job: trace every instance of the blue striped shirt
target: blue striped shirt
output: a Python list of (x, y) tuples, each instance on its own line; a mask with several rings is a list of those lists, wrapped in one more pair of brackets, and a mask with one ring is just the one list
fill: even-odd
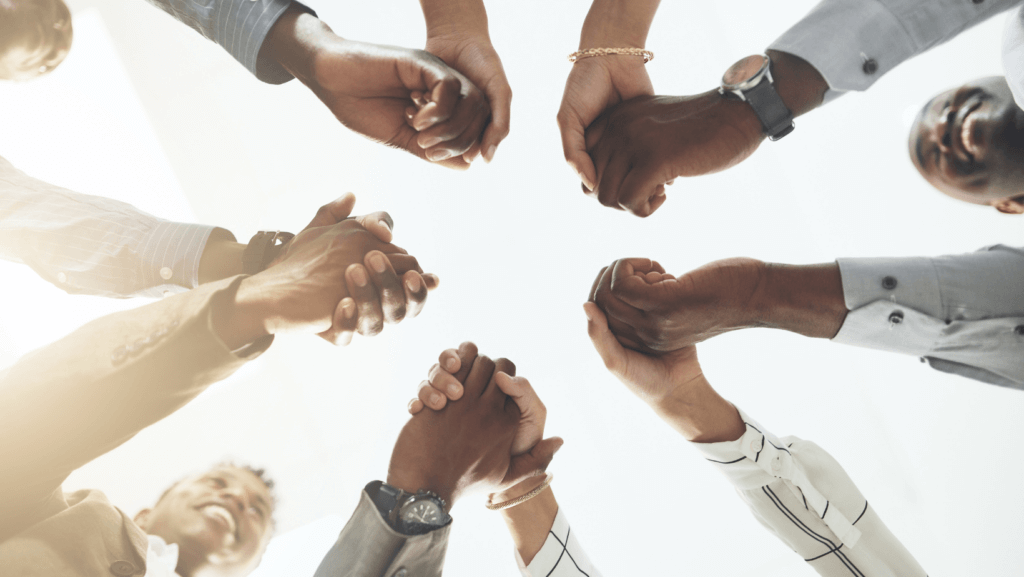
[[(222, 47), (259, 79), (270, 84), (280, 84), (290, 80), (294, 77), (276, 62), (258, 58), (261, 46), (266, 36), (278, 19), (293, 2), (292, 0), (147, 0), (152, 4), (160, 8)], [(294, 1), (298, 6), (309, 12), (314, 12)]]
[(128, 204), (110, 199), (77, 193), (34, 179), (19, 170), (0, 156), (0, 258), (30, 266), (43, 278), (68, 293), (113, 297), (160, 296), (168, 292), (181, 292), (198, 286), (199, 261), (212, 232), (234, 241), (231, 232), (210, 226), (171, 222), (150, 215)]

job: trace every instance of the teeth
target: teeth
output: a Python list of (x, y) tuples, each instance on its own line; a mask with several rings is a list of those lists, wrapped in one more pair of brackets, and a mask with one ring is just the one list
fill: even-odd
[(973, 139), (974, 112), (972, 109), (964, 119), (962, 123), (960, 134), (961, 141), (965, 150), (972, 156), (977, 156), (977, 147)]
[(207, 514), (223, 519), (229, 528), (229, 532), (234, 533), (236, 529), (235, 522), (233, 517), (228, 510), (221, 506), (217, 505), (210, 505), (204, 508), (204, 510)]

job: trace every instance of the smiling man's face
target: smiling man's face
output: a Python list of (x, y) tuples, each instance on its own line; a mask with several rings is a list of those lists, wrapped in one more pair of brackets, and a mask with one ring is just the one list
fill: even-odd
[(1024, 214), (1024, 112), (1015, 103), (1004, 77), (986, 77), (937, 95), (919, 113), (910, 132), (909, 149), (912, 162), (925, 179), (945, 194), (962, 201), (992, 206), (1005, 213)]
[(183, 577), (234, 576), (246, 575), (255, 568), (270, 537), (272, 524), (273, 498), (267, 485), (251, 471), (233, 466), (221, 466), (201, 475), (185, 479), (169, 489), (154, 507), (140, 512), (136, 517), (136, 523), (149, 534), (159, 536), (169, 543), (176, 543), (179, 547), (178, 571)]

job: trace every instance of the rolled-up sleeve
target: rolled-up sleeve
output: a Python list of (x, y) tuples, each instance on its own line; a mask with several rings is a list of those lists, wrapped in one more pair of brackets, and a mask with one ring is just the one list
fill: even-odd
[(828, 100), (848, 91), (865, 91), (885, 74), (906, 60), (950, 39), (992, 16), (1020, 4), (1020, 0), (990, 0), (980, 3), (969, 0), (824, 0), (806, 16), (768, 47), (798, 56), (813, 65), (829, 84)]
[(260, 49), (269, 31), (281, 16), (293, 3), (310, 13), (314, 12), (294, 0), (147, 0), (222, 47), (259, 79), (270, 84), (280, 84), (290, 80), (294, 77), (277, 63), (258, 58)]
[(973, 253), (936, 257), (838, 259), (848, 314), (834, 342), (919, 356), (934, 368), (996, 385), (1024, 389), (1024, 290), (1024, 250), (1003, 245), (993, 245)]
[(693, 443), (694, 447), (726, 477), (759, 522), (798, 554), (822, 576), (870, 575), (886, 575), (906, 577), (925, 577), (925, 572), (909, 552), (886, 526), (839, 463), (823, 449), (814, 443), (794, 437), (777, 437), (740, 410), (746, 429), (738, 440), (716, 443)]
[(233, 241), (231, 232), (211, 226), (166, 221), (148, 214), (128, 204), (110, 199), (77, 193), (34, 179), (17, 170), (5, 159), (0, 158), (0, 258), (28, 265), (41, 277), (68, 293), (115, 297), (144, 296), (157, 297), (198, 287), (199, 264), (211, 233)]

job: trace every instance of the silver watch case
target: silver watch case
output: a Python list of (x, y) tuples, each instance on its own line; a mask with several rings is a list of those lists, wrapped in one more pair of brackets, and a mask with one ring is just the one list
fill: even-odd
[(762, 54), (758, 55), (752, 55), (742, 59), (731, 66), (723, 75), (722, 84), (719, 89), (720, 95), (733, 95), (742, 101), (746, 101), (745, 92), (752, 89), (761, 83), (763, 79), (767, 77), (769, 83), (774, 83), (770, 68), (771, 60), (767, 55)]
[(415, 523), (440, 527), (447, 523), (448, 517), (443, 508), (444, 501), (434, 494), (429, 492), (421, 492), (416, 494), (409, 495), (398, 505), (396, 517), (404, 523)]

